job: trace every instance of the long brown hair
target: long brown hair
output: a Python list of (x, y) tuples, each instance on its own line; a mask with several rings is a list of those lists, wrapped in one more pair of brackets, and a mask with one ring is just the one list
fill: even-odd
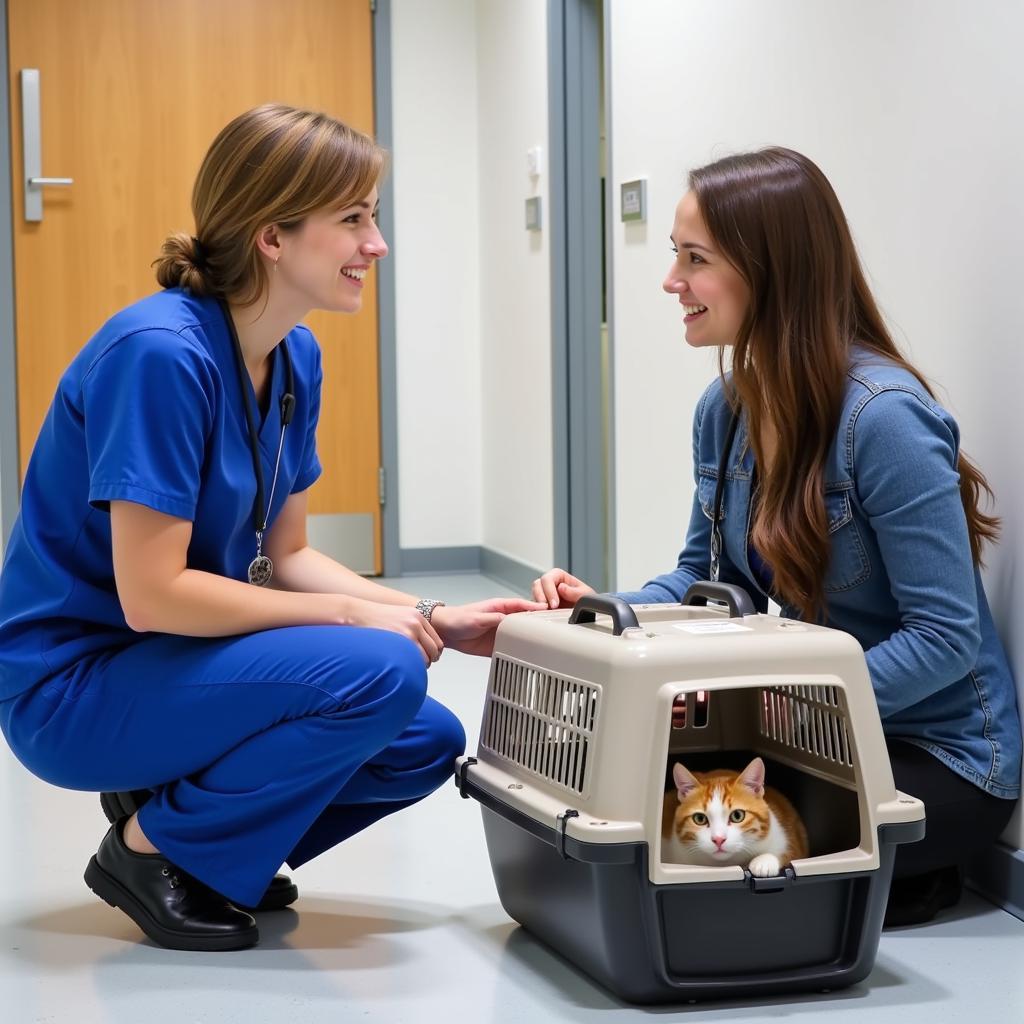
[[(755, 459), (763, 466), (765, 431), (773, 431), (778, 441), (769, 473), (762, 474), (750, 539), (773, 571), (777, 594), (809, 620), (819, 619), (824, 606), (824, 578), (831, 551), (824, 502), (824, 462), (838, 426), (852, 344), (872, 350), (914, 375), (928, 394), (935, 396), (923, 375), (898, 352), (865, 279), (844, 213), (828, 180), (814, 162), (794, 151), (775, 147), (722, 159), (690, 173), (689, 182), (710, 235), (750, 288), (750, 302), (732, 353), (730, 402), (746, 412)], [(973, 559), (980, 564), (982, 545), (998, 537), (999, 519), (980, 511), (981, 492), (993, 493), (983, 475), (961, 452), (959, 456), (960, 492), (966, 514)], [(720, 370), (724, 376), (724, 353), (720, 353)]]
[(164, 287), (180, 286), (197, 295), (219, 294), (230, 297), (241, 306), (253, 303), (264, 293), (267, 274), (256, 245), (259, 230), (271, 223), (285, 231), (297, 229), (308, 214), (323, 209), (343, 209), (365, 198), (383, 174), (385, 154), (371, 139), (327, 114), (276, 104), (265, 104), (240, 114), (220, 131), (208, 150), (196, 178), (191, 199), (196, 236), (180, 232), (168, 236), (155, 263), (157, 281)]

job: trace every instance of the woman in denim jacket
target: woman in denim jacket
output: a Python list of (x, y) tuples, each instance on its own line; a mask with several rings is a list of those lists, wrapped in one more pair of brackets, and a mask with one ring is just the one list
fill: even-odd
[[(683, 306), (687, 343), (732, 350), (732, 369), (707, 387), (694, 413), (693, 448), (696, 487), (689, 530), (675, 570), (619, 596), (632, 603), (679, 602), (692, 582), (714, 577), (746, 588), (762, 613), (770, 596), (788, 617), (820, 622), (854, 635), (864, 648), (898, 788), (926, 801), (927, 838), (898, 852), (886, 922), (889, 926), (927, 920), (959, 898), (961, 866), (1000, 836), (1020, 792), (1021, 736), (1014, 681), (991, 616), (978, 569), (983, 542), (996, 539), (999, 521), (979, 508), (986, 480), (960, 450), (957, 423), (936, 401), (920, 373), (899, 355), (863, 276), (845, 217), (829, 182), (810, 160), (789, 150), (774, 148), (724, 159), (690, 173), (690, 189), (678, 204), (672, 236), (676, 259), (663, 285)], [(534, 597), (554, 607), (571, 605), (592, 588), (559, 568), (535, 581)], [(720, 465), (726, 466), (720, 509), (721, 552), (718, 566), (711, 566), (711, 529)]]

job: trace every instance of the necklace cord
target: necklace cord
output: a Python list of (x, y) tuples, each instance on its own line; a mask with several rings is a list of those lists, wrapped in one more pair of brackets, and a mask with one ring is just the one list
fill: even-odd
[(234, 347), (236, 365), (245, 413), (256, 485), (256, 493), (253, 516), (258, 542), (264, 532), (272, 504), (282, 455), (285, 431), (293, 416), (295, 407), (293, 366), (285, 338), (278, 344), (285, 362), (287, 391), (281, 396), (281, 429), (269, 503), (264, 509), (264, 480), (261, 461), (259, 454), (254, 414), (250, 400), (247, 375), (239, 338), (228, 307), (224, 300), (218, 300)]
[(718, 582), (722, 544), (721, 534), (719, 524), (722, 517), (722, 499), (729, 458), (736, 434), (739, 421), (739, 411), (734, 409), (730, 422), (724, 447), (720, 457), (714, 500), (712, 523), (710, 574), (712, 582)]

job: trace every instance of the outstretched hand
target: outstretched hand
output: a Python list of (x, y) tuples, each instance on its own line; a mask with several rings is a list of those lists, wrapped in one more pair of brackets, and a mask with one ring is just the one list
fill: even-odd
[(596, 593), (588, 584), (560, 568), (553, 568), (533, 582), (532, 595), (536, 601), (544, 601), (550, 609), (572, 607), (584, 595)]
[(434, 609), (431, 622), (445, 645), (468, 654), (490, 657), (493, 652), (496, 628), (507, 615), (523, 612), (546, 610), (548, 605), (517, 598), (496, 598), (470, 604), (453, 606), (440, 606)]

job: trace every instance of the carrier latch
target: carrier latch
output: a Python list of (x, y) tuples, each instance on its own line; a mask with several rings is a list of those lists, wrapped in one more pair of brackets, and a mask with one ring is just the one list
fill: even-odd
[(791, 867), (786, 867), (782, 874), (764, 877), (755, 876), (745, 869), (745, 878), (748, 882), (751, 891), (758, 894), (782, 891), (795, 880), (795, 873)]
[(557, 852), (563, 860), (570, 859), (565, 851), (566, 830), (568, 820), (579, 816), (579, 811), (574, 809), (567, 809), (556, 817), (558, 825), (556, 832), (555, 847)]
[(455, 777), (455, 783), (459, 791), (460, 795), (463, 799), (470, 799), (469, 795), (466, 791), (467, 777), (467, 770), (471, 765), (475, 765), (479, 762), (477, 758), (469, 756), (457, 766)]

